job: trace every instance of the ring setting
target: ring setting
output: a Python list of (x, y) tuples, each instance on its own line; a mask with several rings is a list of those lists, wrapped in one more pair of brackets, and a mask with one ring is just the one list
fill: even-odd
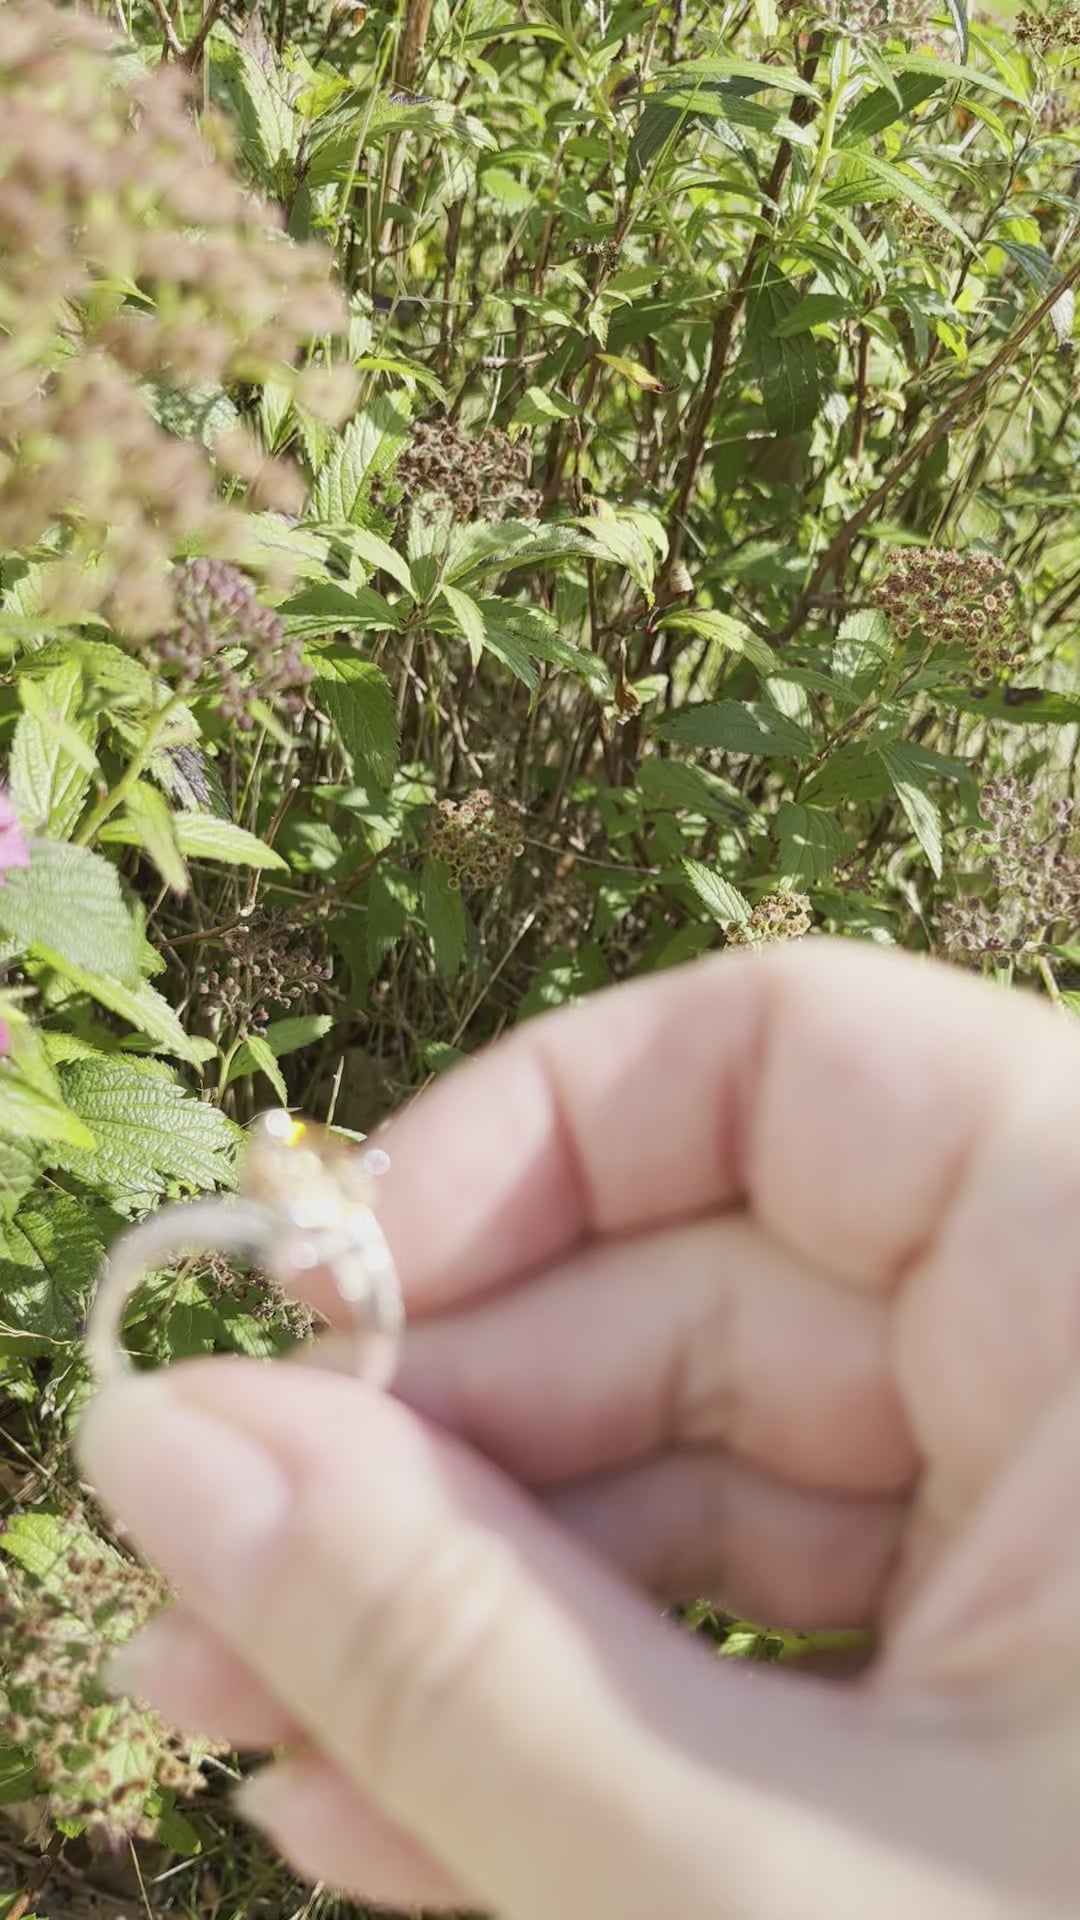
[(236, 1194), (167, 1205), (119, 1236), (111, 1248), (100, 1275), (86, 1330), (86, 1348), (99, 1382), (130, 1369), (120, 1336), (127, 1301), (147, 1277), (183, 1253), (230, 1252), (247, 1256), (278, 1286), (290, 1290), (302, 1275), (325, 1270), (356, 1334), (356, 1373), (372, 1385), (388, 1386), (395, 1373), (404, 1318), (401, 1288), (392, 1253), (376, 1217), (377, 1183), (390, 1164), (382, 1148), (360, 1145), (281, 1108), (260, 1116), (249, 1133)]

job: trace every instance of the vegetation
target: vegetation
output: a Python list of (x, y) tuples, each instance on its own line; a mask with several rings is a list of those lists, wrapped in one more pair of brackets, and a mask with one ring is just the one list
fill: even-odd
[[(1043, 0), (1010, 25), (951, 0), (729, 0), (386, 0), (386, 4), (157, 0), (63, 7), (14, 0), (0, 11), (0, 934), (0, 1484), (6, 1496), (0, 1801), (34, 1806), (50, 1849), (140, 1838), (191, 1862), (159, 1883), (160, 1905), (285, 1914), (304, 1900), (218, 1810), (234, 1764), (102, 1694), (100, 1660), (159, 1597), (80, 1507), (64, 1441), (89, 1386), (80, 1337), (95, 1270), (113, 1233), (162, 1199), (230, 1185), (245, 1122), (277, 1100), (360, 1135), (457, 1059), (538, 1011), (714, 948), (833, 933), (934, 952), (1072, 1008), (1080, 1004), (1080, 860), (1071, 834), (1080, 720), (1080, 456), (1073, 286), (1080, 278), (1080, 4)], [(132, 1349), (154, 1362), (221, 1349), (268, 1355), (295, 1337), (298, 1315), (253, 1276), (206, 1258), (155, 1278), (127, 1322)]]

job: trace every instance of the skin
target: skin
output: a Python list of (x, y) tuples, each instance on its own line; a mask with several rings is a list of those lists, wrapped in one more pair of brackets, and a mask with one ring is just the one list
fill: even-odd
[[(181, 1603), (121, 1656), (116, 1679), (188, 1727), (280, 1754), (241, 1790), (240, 1804), (301, 1871), (388, 1906), (476, 1906), (516, 1920), (793, 1920), (1023, 1920), (1076, 1913), (1080, 1867), (1080, 1029), (1047, 1007), (920, 959), (817, 939), (787, 950), (704, 959), (536, 1021), (438, 1084), (392, 1127), (381, 1217), (403, 1273), (410, 1332), (394, 1398), (350, 1379), (333, 1344), (289, 1366), (213, 1358), (111, 1386), (90, 1405), (78, 1446), (87, 1479), (176, 1586)], [(662, 1617), (658, 1603), (698, 1594), (776, 1626), (873, 1626), (879, 1649), (864, 1673), (844, 1681), (725, 1663)]]

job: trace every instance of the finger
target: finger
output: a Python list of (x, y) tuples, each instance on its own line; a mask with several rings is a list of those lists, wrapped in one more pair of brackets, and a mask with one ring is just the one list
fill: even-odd
[(944, 966), (856, 943), (819, 940), (768, 953), (713, 957), (640, 980), (533, 1022), (438, 1083), (390, 1131), (391, 1164), (379, 1212), (400, 1265), (413, 1318), (495, 1289), (563, 1256), (586, 1237), (625, 1234), (713, 1210), (745, 1196), (765, 1229), (799, 1256), (857, 1283), (887, 1285), (931, 1238), (977, 1138), (1023, 1078), (1055, 1049), (1080, 1046), (1047, 1011), (1019, 998), (1005, 1007), (998, 992)]
[(86, 1472), (204, 1621), (241, 1652), (329, 1758), (480, 1905), (515, 1920), (653, 1920), (656, 1912), (732, 1912), (744, 1920), (831, 1920), (839, 1908), (891, 1920), (920, 1910), (966, 1920), (1009, 1891), (1074, 1887), (1079, 1851), (1036, 1770), (1010, 1778), (1003, 1803), (1000, 1766), (930, 1702), (905, 1719), (808, 1678), (785, 1687), (764, 1670), (748, 1680), (666, 1625), (596, 1557), (577, 1545), (489, 1466), (390, 1399), (328, 1374), (215, 1360), (114, 1383), (89, 1406), (79, 1441)]
[(706, 1597), (725, 1612), (794, 1631), (871, 1625), (876, 1619), (883, 1594), (899, 1551), (908, 1505), (898, 1499), (816, 1495), (784, 1484), (735, 1459), (705, 1449), (673, 1454), (548, 1495), (544, 1506), (562, 1525), (592, 1546), (645, 1589), (670, 1603)]
[(537, 1488), (595, 1473), (674, 1448), (715, 1443), (781, 1479), (809, 1488), (885, 1492), (910, 1485), (919, 1463), (893, 1374), (890, 1303), (834, 1284), (766, 1236), (745, 1215), (730, 1213), (584, 1249), (544, 1276), (411, 1328), (395, 1390), (402, 1398), (485, 1453), (515, 1478)]
[(295, 1721), (240, 1655), (181, 1605), (154, 1617), (108, 1659), (105, 1678), (109, 1690), (149, 1704), (170, 1723), (194, 1735), (227, 1742), (236, 1750), (262, 1750), (296, 1739), (299, 1730)]
[(236, 1809), (261, 1828), (301, 1876), (333, 1887), (369, 1903), (401, 1910), (461, 1908), (468, 1903), (464, 1890), (418, 1846), (377, 1811), (339, 1769), (310, 1749), (280, 1760), (247, 1779), (232, 1798)]
[(972, 1160), (967, 1178), (936, 1241), (911, 1274), (897, 1305), (896, 1359), (898, 1378), (934, 1477), (933, 1506), (940, 1520), (953, 1525), (969, 1511), (1080, 1365), (1080, 1153), (1080, 1082), (1071, 1046), (1071, 1023), (1061, 1023), (1061, 1046), (1050, 1070), (1018, 1081), (1012, 1099)]

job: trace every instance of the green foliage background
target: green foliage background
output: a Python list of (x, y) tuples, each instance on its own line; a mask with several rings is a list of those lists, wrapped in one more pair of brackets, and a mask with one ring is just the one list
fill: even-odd
[[(12, 1488), (31, 1507), (64, 1482), (62, 1438), (88, 1387), (79, 1339), (95, 1270), (112, 1233), (158, 1200), (230, 1185), (245, 1122), (279, 1100), (362, 1134), (459, 1057), (547, 1007), (769, 930), (768, 902), (794, 894), (818, 931), (941, 952), (951, 903), (981, 903), (1024, 937), (967, 958), (1070, 1005), (1080, 939), (1068, 901), (1033, 925), (1024, 880), (1052, 850), (1079, 906), (1068, 828), (1051, 804), (1072, 795), (1078, 750), (1079, 458), (1072, 284), (1080, 275), (1075, 8), (1056, 0), (1025, 38), (952, 0), (940, 17), (864, 7), (442, 0), (333, 9), (129, 3), (125, 58), (146, 71), (186, 50), (207, 131), (233, 122), (238, 176), (279, 208), (290, 240), (324, 245), (349, 309), (341, 332), (310, 335), (296, 364), (354, 370), (353, 401), (337, 426), (317, 417), (286, 367), (223, 382), (135, 381), (159, 430), (190, 446), (251, 531), (251, 552), (234, 552), (307, 660), (308, 686), (291, 712), (253, 694), (243, 720), (225, 717), (211, 676), (189, 689), (97, 601), (50, 611), (48, 580), (74, 537), (70, 520), (0, 558), (0, 745), (31, 859), (0, 884), (8, 1057), (0, 1066), (0, 1372)], [(931, 601), (906, 631), (889, 622), (880, 585), (903, 546), (994, 556), (1007, 574), (1024, 665), (979, 679), (965, 634), (942, 630)], [(193, 1264), (147, 1288), (128, 1324), (133, 1347), (159, 1361), (222, 1347), (268, 1353), (292, 1331), (250, 1281)], [(1008, 777), (1029, 812), (1028, 841), (1003, 878), (978, 836), (980, 787)], [(288, 508), (268, 505), (221, 451), (239, 423), (262, 455), (289, 458), (301, 483)], [(168, 288), (107, 289), (121, 312), (151, 310)], [(269, 549), (292, 568), (288, 585), (265, 569)], [(93, 301), (66, 313), (76, 341)]]

